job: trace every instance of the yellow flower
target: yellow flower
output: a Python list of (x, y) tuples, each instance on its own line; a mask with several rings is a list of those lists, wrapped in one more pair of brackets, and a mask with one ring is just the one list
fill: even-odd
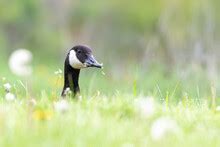
[(32, 115), (35, 120), (50, 120), (52, 118), (53, 114), (53, 112), (49, 110), (38, 110), (40, 109), (36, 110), (32, 113), (34, 114)]

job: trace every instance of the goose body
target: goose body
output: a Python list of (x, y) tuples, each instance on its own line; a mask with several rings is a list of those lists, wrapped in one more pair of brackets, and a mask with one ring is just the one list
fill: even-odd
[(79, 83), (78, 84), (80, 71), (83, 68), (93, 67), (102, 68), (102, 65), (96, 61), (96, 60), (92, 54), (92, 52), (91, 48), (83, 45), (77, 45), (70, 49), (66, 57), (64, 64), (64, 85), (62, 93), (63, 98), (64, 97), (66, 96), (68, 91), (70, 90), (73, 94), (75, 96), (78, 92), (79, 94), (80, 90)]

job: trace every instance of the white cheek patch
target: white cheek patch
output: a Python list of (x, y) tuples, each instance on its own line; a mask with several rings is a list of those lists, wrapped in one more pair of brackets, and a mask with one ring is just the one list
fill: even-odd
[(85, 68), (86, 66), (86, 65), (79, 61), (78, 57), (77, 59), (76, 52), (73, 50), (71, 50), (69, 54), (69, 63), (73, 68), (78, 69)]

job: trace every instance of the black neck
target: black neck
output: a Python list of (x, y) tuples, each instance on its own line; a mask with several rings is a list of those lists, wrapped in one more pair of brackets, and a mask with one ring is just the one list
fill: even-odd
[(62, 96), (66, 96), (66, 92), (65, 92), (67, 88), (70, 88), (71, 92), (73, 92), (73, 96), (74, 96), (78, 93), (80, 92), (79, 84), (78, 84), (80, 69), (75, 69), (70, 66), (69, 63), (65, 62), (64, 73), (64, 85), (62, 93)]

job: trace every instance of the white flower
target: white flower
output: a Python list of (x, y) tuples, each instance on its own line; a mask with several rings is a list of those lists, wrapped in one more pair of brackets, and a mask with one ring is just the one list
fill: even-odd
[(153, 124), (151, 128), (151, 136), (153, 140), (159, 140), (165, 137), (167, 137), (168, 134), (176, 134), (181, 131), (180, 130), (180, 129), (175, 120), (173, 120), (167, 117), (162, 117), (158, 119), (153, 123)]
[(216, 109), (216, 111), (220, 112), (220, 106), (217, 106)]
[(68, 87), (67, 87), (64, 92), (64, 95), (71, 95), (72, 93), (71, 89)]
[(8, 83), (7, 83), (3, 85), (6, 91), (9, 92), (12, 86)]
[(33, 58), (32, 54), (29, 50), (23, 49), (19, 49), (15, 51), (11, 54), (9, 61), (9, 66), (12, 72), (17, 75), (20, 76), (28, 76), (32, 74), (32, 68), (30, 64), (32, 62), (32, 58)]
[(15, 95), (11, 93), (7, 93), (5, 96), (5, 98), (7, 101), (11, 101), (15, 100)]
[(63, 99), (64, 100), (61, 100), (57, 102), (55, 102), (54, 106), (56, 111), (64, 113), (65, 112), (69, 110), (69, 105), (67, 101)]
[(59, 75), (62, 74), (62, 70), (60, 68), (59, 70), (54, 72), (55, 75)]
[(145, 98), (140, 98), (136, 100), (135, 105), (138, 110), (141, 114), (142, 116), (148, 118), (154, 115), (156, 110), (156, 105), (153, 98), (151, 97), (147, 97)]
[(78, 95), (78, 97), (77, 97), (79, 101), (82, 101), (82, 95)]

